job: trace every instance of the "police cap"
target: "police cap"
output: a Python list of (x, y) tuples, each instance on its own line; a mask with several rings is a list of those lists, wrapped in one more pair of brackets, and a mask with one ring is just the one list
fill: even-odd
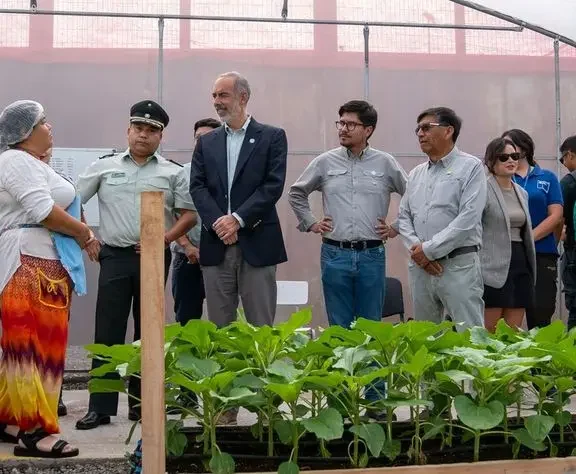
[(130, 110), (130, 123), (145, 123), (161, 129), (162, 130), (169, 124), (169, 117), (165, 110), (157, 103), (151, 100), (144, 100), (133, 105)]

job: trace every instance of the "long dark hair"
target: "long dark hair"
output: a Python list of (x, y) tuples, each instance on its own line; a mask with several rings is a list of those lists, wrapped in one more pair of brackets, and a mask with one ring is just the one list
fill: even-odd
[(503, 152), (506, 146), (508, 145), (512, 146), (516, 151), (517, 149), (514, 143), (510, 139), (506, 138), (495, 138), (487, 145), (484, 158), (484, 162), (492, 174), (494, 171), (494, 167), (497, 161), (497, 155)]
[(518, 129), (512, 129), (503, 133), (501, 137), (503, 138), (506, 137), (510, 139), (513, 143), (515, 148), (523, 152), (526, 159), (530, 166), (536, 166), (537, 164), (534, 158), (535, 149), (535, 145), (533, 139), (525, 131)]

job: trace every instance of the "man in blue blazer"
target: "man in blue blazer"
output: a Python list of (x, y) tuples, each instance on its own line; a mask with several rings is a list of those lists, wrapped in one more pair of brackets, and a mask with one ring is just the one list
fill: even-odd
[(224, 73), (216, 79), (212, 94), (215, 109), (223, 123), (221, 127), (199, 138), (196, 145), (191, 165), (190, 192), (202, 221), (200, 248), (200, 262), (203, 271), (209, 319), (219, 326), (227, 325), (236, 319), (236, 312), (240, 297), (248, 322), (257, 325), (273, 324), (276, 307), (276, 265), (287, 260), (276, 204), (283, 192), (286, 172), (287, 144), (286, 134), (282, 129), (259, 123), (246, 112), (251, 87), (245, 77), (236, 72)]

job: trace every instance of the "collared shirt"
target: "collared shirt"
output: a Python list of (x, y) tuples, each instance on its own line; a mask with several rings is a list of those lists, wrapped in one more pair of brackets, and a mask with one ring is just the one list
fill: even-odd
[[(231, 189), (240, 153), (251, 117), (249, 115), (241, 128), (237, 130), (231, 128), (224, 122), (224, 126), (227, 136), (227, 150), (228, 194), (229, 197), (231, 194)], [(230, 200), (228, 206), (228, 211), (230, 214)]]
[[(528, 193), (529, 209), (533, 228), (536, 228), (544, 220), (548, 217), (548, 208), (550, 205), (557, 204), (563, 205), (563, 197), (560, 184), (555, 174), (548, 170), (536, 166), (531, 169), (526, 177), (515, 175), (512, 179)], [(554, 231), (543, 238), (535, 242), (536, 252), (539, 253), (558, 254)]]
[(132, 159), (128, 150), (112, 157), (99, 160), (93, 163), (79, 176), (77, 186), (84, 204), (97, 193), (99, 205), (101, 238), (106, 244), (117, 247), (127, 247), (137, 244), (140, 240), (140, 194), (145, 191), (163, 191), (165, 199), (164, 213), (166, 229), (170, 229), (174, 224), (174, 209), (195, 210), (188, 188), (184, 169), (170, 162), (158, 154), (151, 156), (146, 163), (139, 165)]
[(436, 260), (446, 256), (455, 249), (466, 246), (480, 246), (482, 241), (482, 214), (486, 203), (487, 187), (484, 165), (478, 158), (460, 151), (455, 146), (450, 153), (436, 163), (428, 161), (417, 166), (410, 173), (405, 193), (401, 201), (398, 220), (399, 230), (405, 244), (409, 248), (421, 242), (424, 253), (429, 260)]
[(324, 216), (332, 217), (333, 231), (323, 236), (340, 241), (381, 240), (375, 228), (379, 217), (386, 218), (389, 206), (391, 193), (404, 194), (406, 182), (406, 173), (392, 156), (381, 151), (368, 147), (361, 153), (360, 157), (355, 157), (343, 146), (324, 153), (315, 158), (291, 187), (289, 194), (289, 202), (299, 222), (298, 229), (305, 232), (318, 220), (311, 211), (308, 196), (314, 191), (320, 191), (322, 195)]
[[(199, 248), (200, 243), (201, 227), (201, 220), (199, 214), (197, 217), (197, 223), (187, 234), (187, 236), (190, 241), (195, 247)], [(184, 166), (184, 171), (188, 185), (191, 169), (191, 164), (187, 162)], [(180, 253), (184, 253), (184, 249), (176, 242), (172, 242), (172, 251)]]

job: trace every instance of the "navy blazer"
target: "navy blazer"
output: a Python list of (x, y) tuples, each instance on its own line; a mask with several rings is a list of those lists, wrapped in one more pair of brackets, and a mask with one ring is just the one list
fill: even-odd
[[(276, 204), (283, 192), (286, 173), (287, 145), (286, 133), (282, 129), (258, 123), (252, 118), (248, 126), (240, 152), (234, 178), (232, 183), (230, 201), (231, 212), (235, 212), (243, 219), (245, 226), (238, 231), (238, 240), (244, 260), (254, 267), (270, 266), (285, 262), (287, 258), (280, 223), (276, 209)], [(212, 226), (218, 218), (228, 213), (227, 138), (226, 129), (222, 126), (198, 138), (191, 163), (190, 193), (202, 221), (200, 248), (200, 265), (211, 266), (220, 264), (224, 258), (226, 246), (218, 237)]]

